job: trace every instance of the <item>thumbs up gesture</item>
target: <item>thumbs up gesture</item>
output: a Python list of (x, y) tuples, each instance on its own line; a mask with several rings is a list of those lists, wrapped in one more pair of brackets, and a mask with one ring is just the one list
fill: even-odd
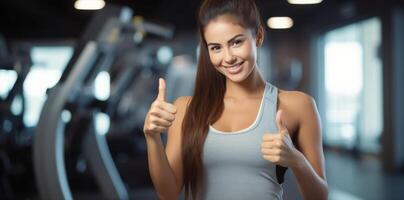
[(276, 124), (278, 129), (277, 133), (264, 134), (261, 145), (261, 150), (263, 158), (277, 165), (280, 165), (286, 167), (292, 167), (297, 161), (300, 152), (295, 148), (293, 144), (287, 128), (284, 125), (282, 121), (282, 110), (279, 110), (276, 115)]
[(160, 133), (164, 132), (171, 126), (173, 121), (174, 121), (177, 110), (176, 106), (172, 104), (166, 102), (166, 87), (164, 79), (160, 78), (159, 81), (159, 91), (156, 100), (152, 103), (150, 108), (146, 116), (143, 131), (146, 136), (153, 136)]

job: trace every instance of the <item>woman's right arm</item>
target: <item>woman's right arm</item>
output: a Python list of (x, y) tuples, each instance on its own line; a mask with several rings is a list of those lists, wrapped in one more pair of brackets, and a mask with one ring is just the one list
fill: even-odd
[[(189, 97), (181, 97), (176, 100), (173, 105), (165, 102), (165, 84), (163, 80), (160, 79), (159, 94), (156, 100), (152, 105), (145, 119), (144, 132), (146, 140), (147, 146), (149, 170), (154, 187), (159, 198), (163, 200), (173, 200), (177, 199), (182, 189), (182, 164), (181, 141), (181, 127), (187, 104)], [(161, 133), (167, 130), (168, 138), (165, 151), (160, 133)]]

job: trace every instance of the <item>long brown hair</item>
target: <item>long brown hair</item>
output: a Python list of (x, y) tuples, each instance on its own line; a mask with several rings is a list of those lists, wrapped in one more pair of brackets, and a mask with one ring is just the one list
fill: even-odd
[(200, 194), (204, 180), (204, 172), (202, 160), (202, 155), (203, 147), (208, 131), (209, 125), (215, 122), (220, 116), (224, 108), (223, 99), (226, 88), (226, 78), (219, 72), (215, 68), (211, 62), (207, 45), (204, 36), (204, 27), (213, 19), (223, 14), (232, 14), (238, 21), (240, 25), (253, 31), (253, 34), (257, 34), (258, 29), (262, 27), (261, 17), (255, 4), (254, 0), (205, 0), (200, 7), (198, 15), (198, 22), (200, 37), (200, 48), (198, 60), (195, 86), (193, 95), (185, 115), (182, 127), (182, 149), (183, 171), (183, 182), (185, 189), (185, 199), (196, 199)]

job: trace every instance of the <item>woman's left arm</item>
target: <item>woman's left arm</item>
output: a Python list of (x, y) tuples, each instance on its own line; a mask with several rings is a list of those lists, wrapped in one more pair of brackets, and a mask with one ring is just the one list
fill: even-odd
[(328, 197), (328, 188), (325, 175), (324, 164), (324, 157), (323, 153), (321, 129), (320, 120), (314, 99), (307, 95), (304, 95), (300, 100), (300, 108), (297, 112), (299, 121), (299, 126), (297, 132), (296, 140), (299, 151), (296, 151), (296, 161), (293, 165), (289, 166), (292, 170), (298, 183), (300, 191), (304, 199), (317, 199), (326, 200)]
[[(300, 93), (294, 93), (287, 99), (294, 99), (284, 104), (283, 108), (288, 108), (289, 112), (284, 115), (281, 108), (277, 113), (276, 118), (276, 122), (278, 129), (277, 133), (264, 134), (261, 145), (261, 149), (263, 158), (275, 164), (291, 168), (295, 176), (298, 183), (300, 192), (304, 199), (315, 200), (313, 199), (326, 200), (328, 197), (328, 188), (325, 176), (321, 129), (319, 115), (313, 98), (308, 95)], [(298, 129), (294, 129), (294, 135), (297, 147), (297, 149), (293, 143), (287, 127), (293, 127), (291, 121), (295, 121)], [(289, 122), (284, 124), (284, 121)]]

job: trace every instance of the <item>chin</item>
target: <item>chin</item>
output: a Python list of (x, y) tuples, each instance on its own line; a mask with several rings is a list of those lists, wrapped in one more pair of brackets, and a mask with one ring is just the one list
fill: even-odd
[(247, 76), (244, 74), (239, 74), (235, 75), (228, 75), (225, 77), (233, 82), (239, 83), (242, 82), (247, 79)]

